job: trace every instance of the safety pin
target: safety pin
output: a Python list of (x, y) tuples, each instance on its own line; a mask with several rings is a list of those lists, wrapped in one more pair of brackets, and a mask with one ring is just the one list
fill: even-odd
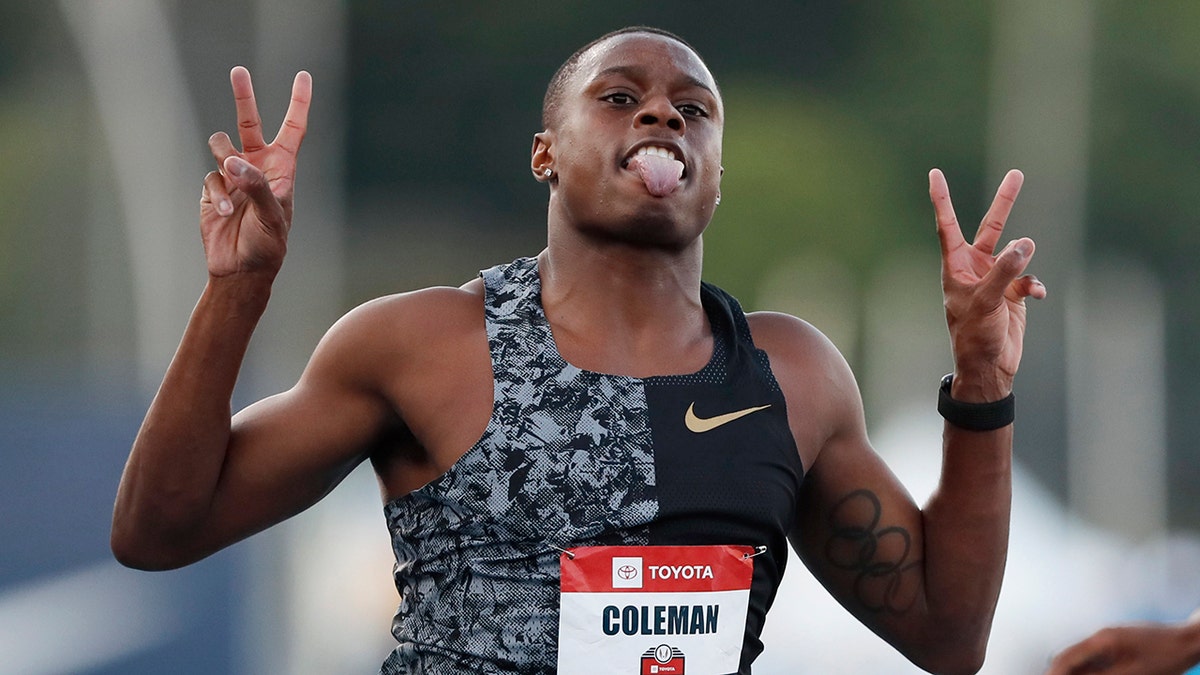
[(755, 546), (755, 551), (752, 553), (743, 553), (743, 559), (749, 559), (763, 554), (767, 552), (767, 546), (763, 545)]
[(546, 542), (547, 546), (564, 554), (571, 560), (574, 560), (576, 556), (574, 553), (566, 549), (561, 548), (553, 544)]

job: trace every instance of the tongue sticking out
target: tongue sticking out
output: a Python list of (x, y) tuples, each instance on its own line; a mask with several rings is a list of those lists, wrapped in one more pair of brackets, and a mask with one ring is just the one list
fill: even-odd
[(632, 157), (629, 161), (628, 168), (638, 174), (645, 184), (648, 191), (656, 197), (663, 197), (669, 195), (678, 187), (684, 167), (682, 162), (664, 157), (646, 154)]

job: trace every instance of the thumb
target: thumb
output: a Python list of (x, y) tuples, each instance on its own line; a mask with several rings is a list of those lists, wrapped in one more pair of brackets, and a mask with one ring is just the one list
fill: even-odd
[(253, 203), (261, 221), (267, 226), (277, 225), (282, 226), (284, 218), (283, 210), (279, 200), (274, 194), (264, 173), (252, 164), (235, 155), (231, 155), (224, 160), (223, 165), (226, 174), (237, 189), (246, 194)]
[(1015, 279), (1023, 273), (1029, 263), (1034, 251), (1034, 245), (1032, 240), (1024, 238), (1013, 242), (1003, 250), (997, 258), (995, 264), (983, 279), (983, 284), (989, 293), (998, 297), (1004, 295), (1005, 291)]

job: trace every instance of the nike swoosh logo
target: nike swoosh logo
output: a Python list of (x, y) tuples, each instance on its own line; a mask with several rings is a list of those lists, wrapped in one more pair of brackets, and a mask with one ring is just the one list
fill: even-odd
[(703, 433), (714, 429), (753, 413), (771, 407), (770, 404), (745, 409), (706, 418), (700, 418), (694, 412), (694, 401), (685, 412), (685, 426), (694, 433)]

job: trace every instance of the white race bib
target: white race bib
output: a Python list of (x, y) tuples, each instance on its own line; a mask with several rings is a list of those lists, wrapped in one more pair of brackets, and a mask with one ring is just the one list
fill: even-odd
[(743, 646), (755, 550), (748, 546), (626, 546), (622, 547), (582, 547), (569, 550), (560, 557), (561, 587), (558, 670), (562, 675), (724, 675), (738, 671)]

